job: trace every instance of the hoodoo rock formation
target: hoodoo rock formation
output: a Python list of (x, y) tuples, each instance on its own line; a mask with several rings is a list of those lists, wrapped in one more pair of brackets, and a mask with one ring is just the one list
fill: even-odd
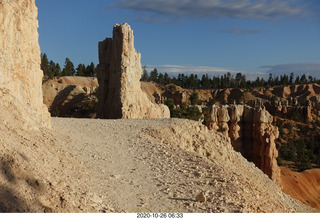
[(278, 150), (277, 152), (275, 141), (279, 135), (278, 128), (272, 125), (273, 119), (271, 114), (263, 108), (260, 107), (255, 109), (248, 106), (242, 105), (221, 106), (221, 107), (214, 105), (211, 110), (210, 119), (208, 127), (212, 130), (218, 130), (230, 138), (234, 149), (242, 154), (247, 159), (252, 162), (273, 180), (279, 184), (280, 182), (280, 169), (277, 164)]
[[(38, 42), (38, 32), (37, 9), (35, 5), (35, 0), (0, 0), (0, 106), (4, 119), (8, 119), (9, 114), (14, 119), (21, 121), (23, 126), (26, 128), (50, 127), (50, 119), (48, 111), (43, 103), (42, 90), (41, 86), (43, 74), (40, 68), (41, 59), (40, 58), (40, 48)], [(5, 111), (10, 113), (5, 116)]]
[(114, 25), (113, 34), (113, 38), (108, 38), (99, 43), (99, 61), (97, 77), (98, 77), (99, 87), (98, 96), (99, 102), (97, 112), (97, 116), (100, 118), (114, 119), (143, 118), (170, 118), (170, 112), (167, 106), (154, 104), (148, 99), (146, 95), (141, 89), (140, 79), (142, 74), (141, 59), (141, 54), (137, 52), (134, 47), (134, 39), (133, 32), (128, 24)]

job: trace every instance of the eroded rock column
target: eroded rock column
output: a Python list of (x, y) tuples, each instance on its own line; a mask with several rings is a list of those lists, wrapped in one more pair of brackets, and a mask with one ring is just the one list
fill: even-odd
[(21, 121), (26, 128), (50, 127), (50, 117), (47, 109), (43, 103), (42, 88), (42, 81), (43, 73), (40, 68), (41, 61), (40, 54), (40, 49), (38, 41), (38, 32), (37, 9), (35, 4), (35, 0), (0, 0), (0, 102), (1, 112), (5, 109), (13, 115), (15, 113), (15, 119)]
[(148, 99), (146, 95), (141, 89), (140, 79), (142, 74), (141, 59), (141, 54), (137, 52), (134, 47), (134, 39), (133, 32), (128, 24), (116, 24), (113, 29), (113, 38), (108, 38), (99, 43), (99, 63), (98, 67), (99, 95), (98, 97), (99, 101), (97, 113), (98, 118), (113, 119), (153, 118), (170, 118), (170, 112), (167, 106), (163, 105), (154, 104)]
[(208, 127), (211, 130), (215, 130), (223, 132), (223, 134), (229, 137), (232, 143), (233, 148), (238, 152), (240, 152), (248, 161), (252, 162), (274, 181), (278, 183), (280, 182), (280, 169), (277, 164), (278, 150), (277, 152), (275, 141), (279, 135), (278, 128), (272, 125), (273, 119), (272, 115), (267, 111), (264, 108), (258, 107), (254, 109), (248, 106), (239, 105), (223, 106), (218, 106), (214, 105), (211, 109), (210, 120)]
[(273, 180), (279, 183), (280, 181), (280, 169), (277, 163), (278, 151), (276, 148), (275, 140), (279, 137), (279, 133), (278, 128), (272, 125), (273, 119), (272, 115), (264, 109), (260, 108), (255, 110), (254, 115), (254, 126), (252, 136), (253, 134), (253, 162), (266, 174)]

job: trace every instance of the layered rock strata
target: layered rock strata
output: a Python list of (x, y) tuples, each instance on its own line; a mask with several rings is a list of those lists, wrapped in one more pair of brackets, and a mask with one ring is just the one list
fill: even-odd
[(167, 106), (163, 105), (154, 104), (147, 98), (146, 94), (142, 92), (141, 88), (140, 79), (142, 74), (141, 59), (141, 54), (137, 52), (134, 47), (134, 39), (133, 32), (128, 24), (114, 25), (113, 34), (113, 38), (108, 38), (99, 43), (99, 58), (98, 73), (97, 73), (99, 85), (98, 97), (99, 101), (97, 112), (97, 116), (100, 118), (111, 119), (123, 119), (146, 118), (170, 118), (170, 112)]
[(0, 0), (0, 105), (2, 109), (5, 108), (10, 112), (16, 111), (17, 116), (16, 120), (21, 120), (23, 125), (27, 128), (50, 127), (50, 119), (48, 111), (43, 103), (42, 90), (41, 86), (42, 82), (43, 73), (40, 68), (41, 59), (40, 58), (40, 48), (38, 42), (38, 32), (37, 9), (35, 5), (35, 0)]
[(250, 161), (255, 163), (257, 167), (258, 167), (273, 180), (279, 183), (280, 181), (280, 170), (277, 164), (278, 150), (277, 152), (275, 141), (279, 135), (278, 128), (272, 125), (273, 119), (271, 114), (262, 107), (253, 108), (244, 105), (218, 106), (214, 105), (211, 110), (209, 126), (208, 124), (209, 129), (219, 131), (230, 138), (234, 149), (239, 152)]

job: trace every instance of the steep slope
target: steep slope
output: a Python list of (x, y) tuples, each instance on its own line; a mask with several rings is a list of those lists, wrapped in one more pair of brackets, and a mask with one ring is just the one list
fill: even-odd
[[(52, 119), (53, 130), (42, 129), (38, 131), (20, 129), (20, 125), (9, 118), (6, 126), (0, 126), (1, 149), (0, 200), (0, 211), (5, 212), (314, 212), (315, 210), (302, 204), (281, 192), (280, 188), (252, 164), (248, 163), (239, 153), (234, 152), (226, 137), (209, 131), (199, 123), (185, 120), (114, 120)], [(196, 197), (201, 193), (207, 198), (205, 203), (196, 202)]]
[(282, 167), (281, 170), (281, 185), (284, 192), (290, 195), (294, 198), (299, 200), (304, 203), (313, 207), (320, 209), (320, 169), (314, 169), (308, 170), (301, 172), (294, 172), (289, 170), (288, 168)]

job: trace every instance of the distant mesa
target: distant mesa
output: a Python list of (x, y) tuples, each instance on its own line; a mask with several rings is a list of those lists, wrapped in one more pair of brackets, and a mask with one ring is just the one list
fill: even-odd
[(141, 89), (140, 79), (142, 74), (141, 58), (141, 54), (137, 52), (134, 47), (134, 39), (133, 32), (128, 24), (116, 24), (113, 29), (113, 38), (107, 38), (103, 41), (99, 43), (99, 64), (97, 67), (97, 75), (99, 84), (98, 97), (97, 117), (105, 119), (126, 119), (149, 118), (170, 118), (170, 112), (167, 106), (160, 104), (155, 104), (150, 101), (145, 93)]

